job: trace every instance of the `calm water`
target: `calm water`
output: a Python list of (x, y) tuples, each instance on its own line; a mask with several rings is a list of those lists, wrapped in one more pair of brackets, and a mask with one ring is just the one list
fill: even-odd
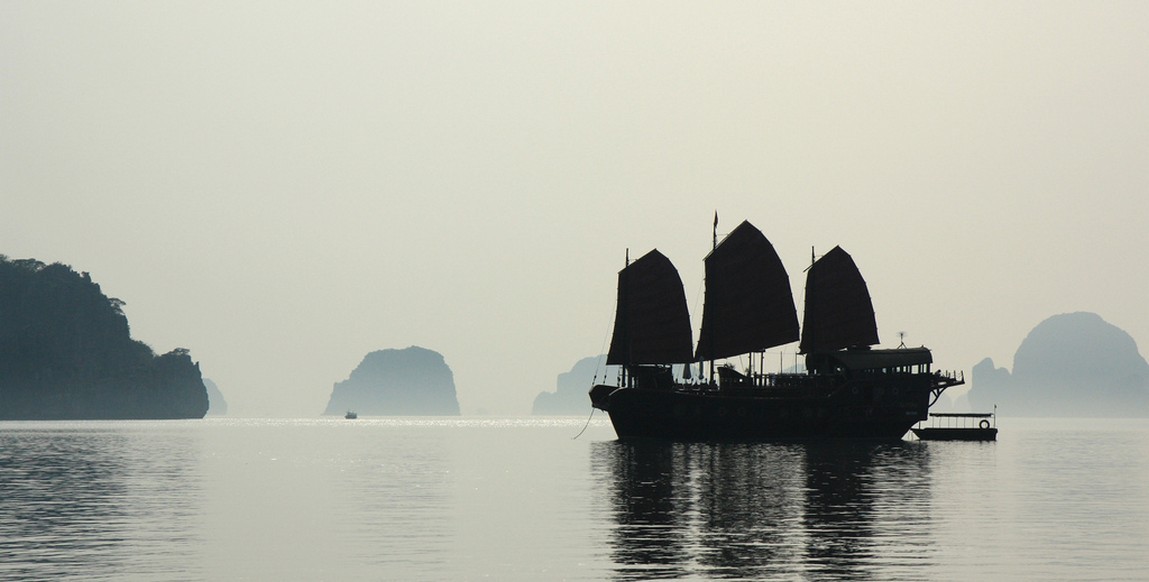
[(503, 419), (216, 420), (145, 422), (0, 422), (0, 579), (283, 580), (410, 579), (769, 579), (794, 580), (1147, 579), (1149, 569), (1149, 421), (1001, 420), (998, 443), (794, 444), (783, 445), (621, 444), (606, 421), (598, 420), (576, 441), (585, 418)]

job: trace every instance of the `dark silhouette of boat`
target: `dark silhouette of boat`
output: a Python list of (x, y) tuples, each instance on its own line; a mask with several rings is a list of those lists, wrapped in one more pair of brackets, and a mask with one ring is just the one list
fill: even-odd
[(344, 417), (346, 419), (357, 419), (358, 417), (357, 413), (353, 411), (347, 411)]
[(911, 429), (915, 436), (922, 440), (971, 441), (995, 441), (997, 436), (996, 419), (995, 413), (929, 413), (931, 424), (926, 427), (920, 424)]
[[(618, 385), (596, 384), (589, 393), (593, 406), (608, 413), (618, 437), (687, 440), (746, 441), (832, 437), (901, 439), (915, 422), (926, 419), (929, 407), (946, 388), (964, 383), (964, 376), (932, 371), (932, 353), (926, 348), (871, 349), (878, 341), (874, 311), (866, 284), (850, 255), (837, 246), (808, 267), (801, 338), (788, 276), (770, 241), (749, 222), (743, 222), (719, 244), (715, 233), (713, 250), (705, 259), (705, 296), (700, 338), (694, 350), (682, 281), (672, 263), (655, 249), (619, 271), (617, 310), (607, 364), (622, 367)], [(799, 352), (805, 355), (806, 372), (765, 373), (764, 350), (800, 340)], [(727, 364), (715, 369), (715, 361), (737, 356), (749, 358), (750, 366), (742, 372)], [(674, 377), (673, 364), (685, 364), (682, 378)], [(697, 379), (689, 377), (693, 362), (698, 364)]]

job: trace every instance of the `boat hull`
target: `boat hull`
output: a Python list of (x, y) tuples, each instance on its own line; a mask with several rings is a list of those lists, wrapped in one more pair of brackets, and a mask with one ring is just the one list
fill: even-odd
[(591, 390), (592, 404), (608, 412), (619, 439), (648, 438), (687, 441), (757, 441), (840, 438), (901, 440), (915, 423), (926, 418), (929, 404), (929, 387), (902, 385), (887, 387), (840, 387), (830, 391), (802, 394), (748, 394), (679, 390), (645, 390), (634, 388), (618, 388), (601, 385)]
[(912, 432), (921, 440), (958, 441), (995, 441), (997, 434), (997, 428), (913, 428)]

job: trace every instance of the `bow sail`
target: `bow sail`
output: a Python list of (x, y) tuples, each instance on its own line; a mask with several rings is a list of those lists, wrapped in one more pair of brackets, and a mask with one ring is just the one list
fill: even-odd
[(619, 272), (617, 308), (613, 335), (606, 364), (619, 365), (684, 363), (690, 361), (692, 341), (688, 312), (683, 286), (678, 272), (669, 259), (656, 250), (652, 250)]
[(760, 231), (745, 220), (719, 244), (705, 259), (706, 288), (702, 327), (696, 356), (696, 360), (712, 360), (767, 349), (799, 339), (798, 322), (788, 275), (772, 245)]
[(836, 247), (812, 265), (808, 271), (805, 292), (805, 309), (800, 352), (806, 353), (837, 350), (849, 347), (867, 346), (879, 343), (873, 306), (867, 286), (851, 256), (839, 247)]

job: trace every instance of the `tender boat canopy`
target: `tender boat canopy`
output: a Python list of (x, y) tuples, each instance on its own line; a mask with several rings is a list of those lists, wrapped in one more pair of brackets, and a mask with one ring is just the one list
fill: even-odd
[(837, 246), (812, 265), (808, 271), (805, 292), (805, 308), (800, 353), (807, 353), (838, 350), (849, 347), (869, 346), (879, 343), (873, 306), (866, 284), (850, 255)]
[(702, 326), (696, 356), (696, 360), (711, 360), (763, 350), (797, 340), (799, 336), (798, 321), (788, 276), (782, 263), (772, 245), (760, 231), (745, 220), (719, 244), (705, 259), (706, 287)]
[(669, 259), (656, 250), (652, 250), (619, 272), (617, 308), (613, 336), (606, 364), (618, 365), (685, 363), (691, 361), (692, 338), (685, 294), (679, 274)]

